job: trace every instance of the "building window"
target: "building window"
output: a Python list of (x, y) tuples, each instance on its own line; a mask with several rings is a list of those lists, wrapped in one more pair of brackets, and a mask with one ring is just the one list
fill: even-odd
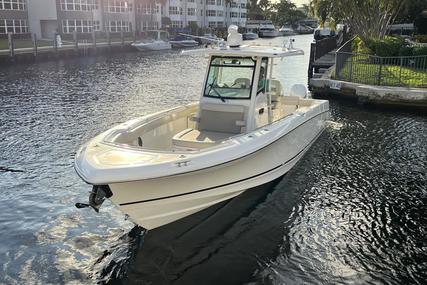
[(218, 22), (209, 21), (208, 24), (209, 27), (211, 28), (215, 28), (217, 23)]
[(109, 21), (108, 26), (108, 30), (111, 32), (128, 32), (131, 30), (131, 26), (130, 22), (124, 21)]
[(183, 26), (183, 25), (182, 21), (171, 21), (171, 27), (174, 28), (182, 28)]
[(239, 13), (237, 12), (230, 12), (230, 17), (234, 18), (238, 18), (239, 17)]
[(195, 16), (196, 14), (196, 9), (194, 8), (188, 8), (187, 11), (188, 9), (187, 14), (189, 16)]
[(206, 4), (209, 5), (216, 5), (216, 0), (206, 0)]
[(247, 17), (246, 13), (241, 13), (241, 18), (246, 18)]
[(144, 21), (146, 22), (141, 22), (141, 27), (143, 31), (148, 30), (155, 30), (159, 28), (159, 24), (158, 22)]
[(0, 0), (0, 10), (26, 10), (26, 0)]
[(246, 3), (241, 3), (241, 8), (245, 9), (246, 7)]
[(92, 28), (96, 31), (100, 31), (100, 21), (82, 20), (62, 20), (62, 32), (65, 34), (77, 32), (78, 33), (90, 33), (92, 32)]
[(10, 19), (6, 20), (0, 19), (0, 34), (4, 34), (11, 33), (20, 34), (27, 33), (29, 32), (28, 25), (26, 20), (18, 20)]
[(217, 22), (217, 27), (219, 28), (223, 28), (224, 27), (224, 23), (222, 22)]
[(139, 14), (150, 15), (154, 13), (154, 14), (158, 14), (158, 7), (156, 4), (154, 7), (150, 4), (146, 3), (137, 3), (136, 6), (136, 12)]
[(231, 8), (237, 8), (238, 6), (236, 2), (231, 2), (231, 6), (230, 4)]
[(179, 15), (180, 13), (178, 7), (174, 6), (170, 6), (169, 9), (169, 15)]
[(217, 17), (223, 17), (223, 13), (224, 14), (222, 10), (217, 10), (216, 14), (217, 12)]
[(189, 0), (186, 2), (191, 3), (195, 3), (195, 0)]
[(107, 7), (107, 11), (111, 13), (124, 13), (131, 12), (132, 10), (132, 4), (130, 1), (114, 0), (108, 0)]
[(98, 0), (61, 0), (60, 2), (61, 6), (61, 10), (66, 11), (90, 11), (99, 9)]
[(222, 0), (216, 0), (216, 5), (218, 6), (222, 6)]
[(216, 15), (216, 10), (206, 10), (206, 16), (215, 17)]

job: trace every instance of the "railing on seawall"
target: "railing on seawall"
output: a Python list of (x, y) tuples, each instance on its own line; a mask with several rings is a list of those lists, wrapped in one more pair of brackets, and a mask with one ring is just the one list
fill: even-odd
[(343, 81), (351, 82), (370, 85), (385, 86), (420, 87), (427, 87), (427, 55), (415, 56), (386, 57), (364, 54), (352, 53), (352, 39), (343, 45), (336, 53), (335, 75), (335, 79)]

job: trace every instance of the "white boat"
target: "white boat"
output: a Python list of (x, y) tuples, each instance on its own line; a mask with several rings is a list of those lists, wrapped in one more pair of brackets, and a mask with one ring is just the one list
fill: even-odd
[(280, 35), (285, 36), (292, 36), (296, 34), (294, 30), (290, 27), (283, 26), (283, 27), (279, 29), (279, 31)]
[(265, 21), (260, 23), (258, 33), (259, 33), (259, 37), (264, 38), (270, 38), (277, 37), (280, 35), (279, 32), (272, 23), (271, 21)]
[(259, 38), (258, 34), (251, 32), (245, 32), (247, 33), (243, 33), (243, 40), (254, 40)]
[(209, 56), (209, 62), (198, 102), (155, 113), (120, 124), (94, 138), (79, 149), (75, 159), (75, 168), (79, 176), (93, 187), (88, 204), (75, 204), (79, 208), (91, 206), (97, 211), (107, 197), (135, 223), (147, 229), (153, 229), (180, 219), (238, 195), (250, 188), (261, 185), (280, 177), (290, 170), (302, 157), (323, 131), (329, 114), (329, 101), (305, 98), (305, 86), (297, 85), (291, 88), (291, 96), (284, 96), (281, 82), (273, 77), (273, 64), (282, 62), (277, 60), (285, 57), (304, 54), (300, 49), (265, 46), (241, 46), (242, 37), (235, 26), (230, 30), (233, 34), (217, 48), (200, 49), (183, 53), (203, 53)]
[(173, 39), (169, 41), (173, 48), (180, 48), (193, 47), (198, 46), (198, 42), (188, 36), (183, 35), (179, 35)]
[(201, 37), (199, 37), (201, 41), (202, 44), (214, 44), (222, 40), (222, 39), (217, 37), (216, 35), (209, 34), (205, 34)]
[(172, 48), (171, 44), (169, 42), (169, 33), (165, 31), (157, 30), (151, 30), (147, 31), (143, 31), (143, 38), (141, 41), (130, 44), (137, 49), (141, 51), (150, 50), (168, 50)]

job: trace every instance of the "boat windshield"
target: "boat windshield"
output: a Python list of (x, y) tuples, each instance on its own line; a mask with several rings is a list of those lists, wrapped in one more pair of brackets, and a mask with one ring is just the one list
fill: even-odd
[(146, 39), (153, 40), (157, 40), (158, 36), (158, 32), (156, 31), (146, 31), (144, 32), (143, 33), (143, 38)]
[(205, 89), (204, 96), (218, 98), (224, 101), (224, 99), (249, 99), (251, 95), (251, 90), (255, 66), (255, 61), (249, 57), (245, 58), (239, 57), (213, 57), (211, 61), (209, 71), (207, 83)]

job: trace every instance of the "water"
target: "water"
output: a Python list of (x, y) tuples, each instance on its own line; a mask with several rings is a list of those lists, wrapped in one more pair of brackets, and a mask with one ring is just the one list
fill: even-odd
[[(179, 224), (146, 234), (124, 218), (114, 206), (106, 202), (99, 215), (88, 209), (78, 210), (72, 205), (86, 200), (89, 187), (78, 178), (72, 167), (75, 152), (80, 145), (102, 131), (118, 123), (139, 116), (197, 100), (206, 60), (200, 55), (183, 57), (174, 52), (139, 54), (135, 53), (0, 68), (0, 265), (0, 284), (91, 284), (97, 282), (152, 284), (166, 283), (183, 284), (299, 284), (303, 283), (382, 284), (423, 284), (427, 278), (427, 172), (427, 117), (422, 114), (359, 107), (350, 102), (331, 101), (332, 123), (297, 166), (284, 177), (268, 185), (248, 192), (238, 199), (224, 203), (190, 219), (195, 225)], [(310, 36), (298, 36), (297, 45), (306, 49), (306, 56), (286, 59), (275, 67), (278, 77), (286, 78), (286, 92), (293, 83), (306, 83)]]

